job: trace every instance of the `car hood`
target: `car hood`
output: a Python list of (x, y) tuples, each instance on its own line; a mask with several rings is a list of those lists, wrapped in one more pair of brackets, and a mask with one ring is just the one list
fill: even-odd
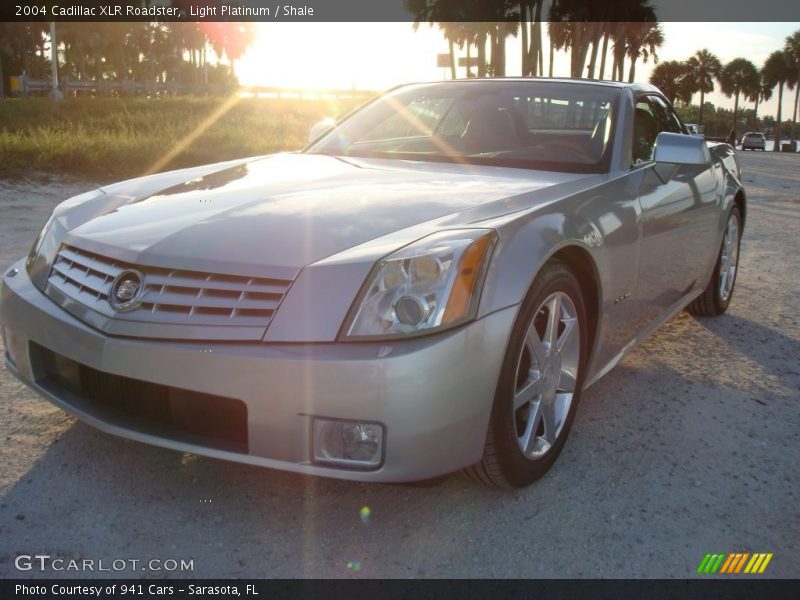
[(591, 176), (506, 168), (378, 159), (356, 159), (319, 155), (290, 153), (248, 160), (196, 176), (197, 171), (187, 171), (193, 177), (175, 184), (175, 173), (156, 176), (147, 182), (148, 194), (136, 198), (115, 193), (116, 185), (87, 220), (69, 223), (66, 242), (133, 263), (189, 269), (214, 270), (236, 274), (293, 277), (302, 267), (382, 236), (450, 215), (463, 213), (463, 218), (448, 219), (448, 225), (470, 222), (469, 209), (491, 205), (480, 217), (504, 214), (520, 208), (506, 200), (537, 190)]

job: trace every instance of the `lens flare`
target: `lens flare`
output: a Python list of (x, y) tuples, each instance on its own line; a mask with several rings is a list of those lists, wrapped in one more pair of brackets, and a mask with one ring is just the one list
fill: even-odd
[(366, 524), (369, 520), (371, 515), (371, 509), (367, 506), (365, 506), (361, 508), (360, 513), (360, 517), (362, 521), (362, 522)]

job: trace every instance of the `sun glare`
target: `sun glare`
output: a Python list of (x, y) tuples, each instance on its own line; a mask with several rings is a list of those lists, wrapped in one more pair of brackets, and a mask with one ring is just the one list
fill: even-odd
[(447, 51), (447, 45), (439, 31), (424, 25), (415, 33), (409, 23), (259, 23), (259, 35), (253, 46), (236, 66), (241, 83), (246, 86), (275, 86), (314, 89), (342, 89), (381, 90), (403, 82), (442, 78), (442, 70), (436, 67), (436, 53)]

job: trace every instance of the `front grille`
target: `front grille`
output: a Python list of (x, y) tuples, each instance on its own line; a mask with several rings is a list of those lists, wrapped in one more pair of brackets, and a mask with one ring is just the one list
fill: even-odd
[[(67, 298), (110, 318), (150, 323), (207, 326), (234, 326), (266, 328), (292, 282), (288, 280), (230, 275), (136, 265), (64, 245), (60, 250), (51, 270), (48, 283), (49, 295), (57, 301)], [(108, 299), (114, 278), (126, 269), (135, 269), (144, 275), (144, 291), (137, 307), (127, 312), (117, 312), (110, 305)]]
[(182, 389), (116, 375), (94, 369), (32, 343), (31, 351), (36, 370), (49, 374), (38, 380), (37, 384), (64, 402), (107, 423), (130, 430), (201, 446), (241, 453), (248, 453), (247, 408), (241, 400)]

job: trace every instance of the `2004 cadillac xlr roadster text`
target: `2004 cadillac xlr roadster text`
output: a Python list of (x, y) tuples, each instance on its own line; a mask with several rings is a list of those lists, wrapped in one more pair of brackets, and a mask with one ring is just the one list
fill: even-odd
[(490, 484), (526, 486), (549, 470), (564, 445), (583, 389), (608, 372), (632, 347), (687, 305), (694, 314), (715, 315), (725, 312), (733, 292), (746, 203), (734, 149), (691, 136), (664, 97), (652, 86), (589, 81), (504, 79), (458, 81), (398, 87), (318, 135), (306, 150), (158, 174), (102, 188), (59, 204), (27, 256), (4, 272), (0, 308), (8, 368), (50, 401), (107, 432), (175, 449), (292, 471), (367, 481), (406, 481), (432, 478), (461, 469)]

